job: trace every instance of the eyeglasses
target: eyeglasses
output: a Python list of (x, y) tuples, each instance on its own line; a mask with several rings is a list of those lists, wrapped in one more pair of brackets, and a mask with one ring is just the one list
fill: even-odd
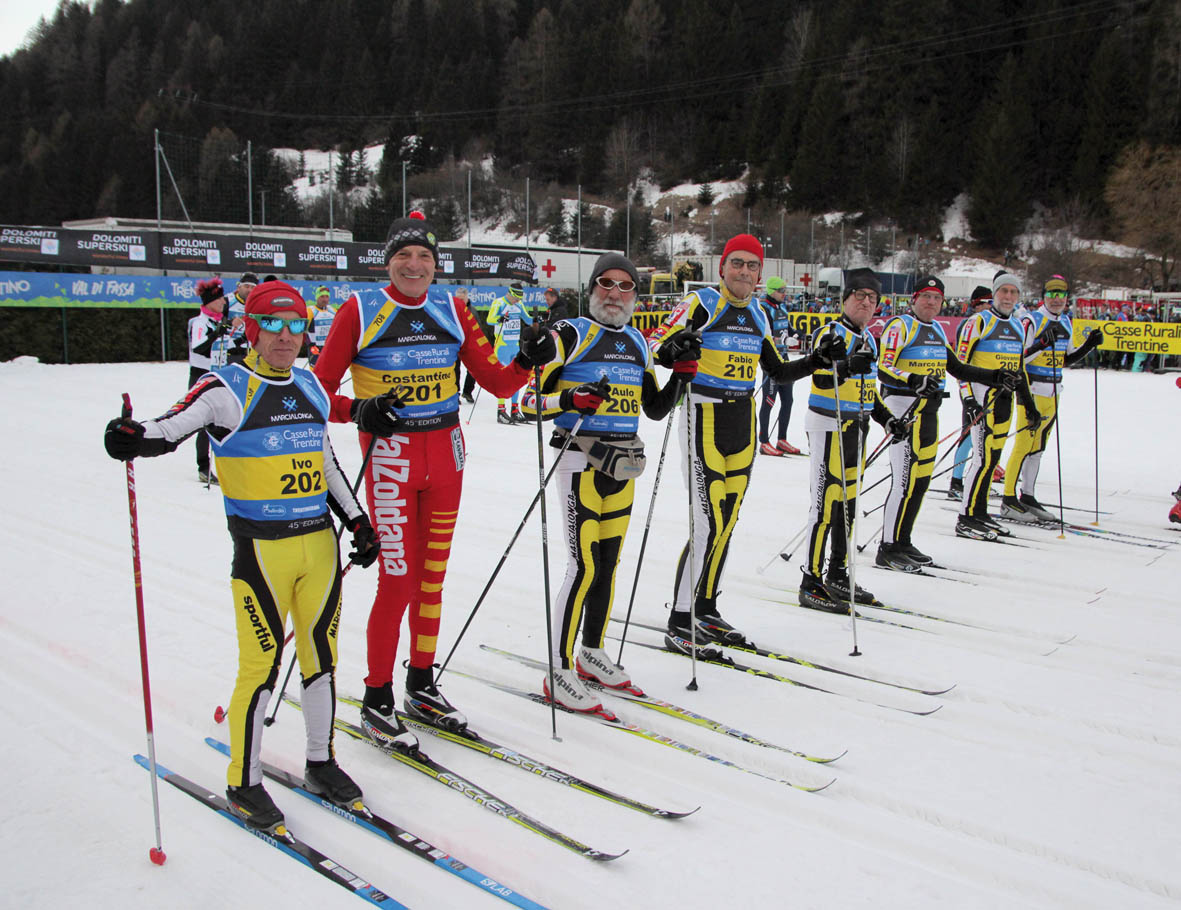
[(261, 329), (276, 334), (280, 333), (285, 326), (292, 335), (298, 335), (304, 333), (308, 324), (308, 318), (299, 318), (285, 319), (279, 316), (250, 314), (250, 318), (257, 322)]
[(1045, 296), (1049, 299), (1064, 299), (1068, 297), (1068, 293), (1064, 291), (1054, 291), (1050, 292), (1047, 292)]
[(855, 290), (849, 295), (858, 302), (863, 302), (870, 299), (876, 299), (877, 295), (876, 292), (865, 290)]
[(744, 260), (739, 258), (731, 257), (726, 263), (739, 270), (745, 269), (756, 273), (761, 267), (761, 261), (757, 260)]
[(599, 275), (595, 280), (596, 285), (601, 288), (608, 291), (617, 287), (621, 293), (632, 293), (636, 288), (636, 283), (630, 279), (618, 280), (609, 279)]

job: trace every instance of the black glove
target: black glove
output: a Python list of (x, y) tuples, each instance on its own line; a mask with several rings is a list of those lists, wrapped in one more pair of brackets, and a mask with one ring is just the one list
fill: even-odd
[(107, 424), (104, 436), (104, 445), (108, 455), (116, 460), (130, 461), (140, 454), (144, 433), (144, 425), (128, 417), (113, 419)]
[(380, 541), (367, 516), (363, 513), (347, 523), (348, 528), (352, 534), (352, 544), (353, 550), (348, 554), (349, 562), (357, 565), (363, 568), (367, 568), (375, 562), (380, 553)]
[(519, 353), (515, 359), (522, 366), (528, 369), (544, 366), (557, 356), (557, 347), (552, 333), (546, 324), (539, 322), (523, 327), (521, 332)]
[(929, 374), (912, 374), (907, 378), (907, 385), (918, 397), (930, 397), (939, 395), (943, 392), (941, 377)]
[(1083, 344), (1079, 350), (1088, 352), (1099, 346), (1103, 339), (1103, 333), (1100, 329), (1096, 328), (1089, 332)]
[(962, 404), (965, 417), (970, 424), (977, 423), (983, 413), (983, 406), (973, 397), (968, 397), (962, 401)]
[(1011, 392), (1016, 390), (1021, 385), (1021, 374), (1016, 371), (1005, 368), (992, 371), (991, 381), (987, 383), (994, 387), (999, 387)]
[(656, 353), (656, 360), (659, 365), (670, 369), (675, 362), (698, 361), (701, 355), (701, 335), (699, 331), (686, 329), (676, 332), (661, 344)]
[(585, 383), (574, 388), (569, 388), (562, 391), (559, 396), (559, 404), (563, 411), (577, 411), (584, 416), (589, 416), (595, 413), (604, 401), (612, 398), (611, 387), (605, 376), (594, 383)]
[(871, 352), (866, 349), (862, 349), (848, 356), (846, 361), (847, 365), (847, 370), (850, 375), (857, 375), (869, 372), (873, 364), (873, 357)]
[(1037, 430), (1045, 420), (1044, 416), (1038, 411), (1036, 407), (1033, 408), (1025, 407), (1026, 425), (1023, 429), (1032, 432)]
[(900, 417), (893, 416), (887, 419), (884, 426), (886, 430), (892, 437), (893, 441), (898, 442), (904, 441), (909, 437), (911, 422)]
[(844, 359), (846, 354), (846, 347), (844, 339), (829, 332), (821, 337), (811, 355), (812, 361), (815, 366), (826, 369), (831, 369), (834, 361)]
[(393, 409), (404, 406), (412, 391), (406, 387), (401, 386), (392, 388), (382, 395), (364, 399), (355, 399), (350, 407), (350, 418), (362, 432), (381, 437), (387, 437), (395, 433), (399, 424), (399, 420)]
[(1046, 334), (1052, 335), (1054, 340), (1060, 339), (1067, 340), (1071, 338), (1071, 333), (1062, 322), (1058, 320), (1054, 320), (1050, 324), (1049, 328)]

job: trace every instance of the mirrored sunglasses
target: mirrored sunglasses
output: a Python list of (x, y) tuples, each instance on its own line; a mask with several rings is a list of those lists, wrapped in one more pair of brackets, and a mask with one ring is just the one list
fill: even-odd
[(308, 324), (308, 318), (298, 318), (286, 319), (278, 316), (250, 314), (250, 318), (257, 322), (261, 329), (278, 334), (285, 326), (292, 335), (304, 334)]

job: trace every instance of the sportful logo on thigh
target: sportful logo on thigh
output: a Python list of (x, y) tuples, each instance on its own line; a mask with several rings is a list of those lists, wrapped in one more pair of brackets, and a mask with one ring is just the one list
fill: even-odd
[(407, 571), (403, 526), (407, 521), (404, 509), (407, 501), (402, 496), (401, 487), (409, 478), (409, 459), (400, 457), (403, 444), (409, 442), (408, 437), (395, 435), (387, 438), (379, 438), (375, 443), (370, 465), (373, 481), (374, 524), (381, 542), (382, 567), (384, 572), (391, 575), (405, 575)]

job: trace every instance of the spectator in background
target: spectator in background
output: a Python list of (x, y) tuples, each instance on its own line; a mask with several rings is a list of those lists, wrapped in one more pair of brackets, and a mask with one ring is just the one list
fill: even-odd
[[(217, 343), (230, 331), (232, 323), (224, 318), (227, 302), (220, 278), (200, 281), (195, 288), (201, 301), (200, 313), (188, 322), (189, 384), (190, 391), (202, 376), (225, 365), (225, 345)], [(209, 436), (205, 428), (196, 432), (196, 457), (199, 482), (209, 485), (219, 483), (211, 469)], [(189, 399), (187, 394), (181, 405), (187, 405)]]
[[(452, 294), (457, 306), (467, 309), (474, 316), (476, 315), (471, 305), (468, 288), (460, 285)], [(462, 401), (474, 404), (474, 394), (476, 383), (475, 376), (468, 370), (462, 387)], [(457, 359), (456, 367), (458, 383), (460, 364)]]
[(329, 289), (321, 284), (315, 291), (315, 304), (307, 308), (309, 323), (306, 338), (309, 369), (314, 366), (329, 332), (336, 310), (330, 306), (331, 294)]
[[(786, 437), (793, 401), (793, 381), (778, 382), (763, 369), (763, 380), (759, 395), (759, 452), (765, 455), (777, 456), (801, 454), (799, 449), (789, 443)], [(764, 297), (760, 302), (765, 312), (777, 350), (784, 361), (788, 359), (789, 338), (800, 335), (791, 325), (788, 308), (785, 303), (786, 283), (781, 277), (773, 276), (766, 280)], [(769, 438), (770, 416), (777, 396), (780, 402), (780, 408), (777, 420), (777, 442), (771, 443)]]
[(227, 363), (243, 363), (250, 346), (245, 335), (245, 302), (250, 293), (259, 282), (256, 274), (248, 272), (242, 275), (238, 281), (232, 296), (228, 297), (228, 313), (232, 321), (231, 331), (228, 344)]

